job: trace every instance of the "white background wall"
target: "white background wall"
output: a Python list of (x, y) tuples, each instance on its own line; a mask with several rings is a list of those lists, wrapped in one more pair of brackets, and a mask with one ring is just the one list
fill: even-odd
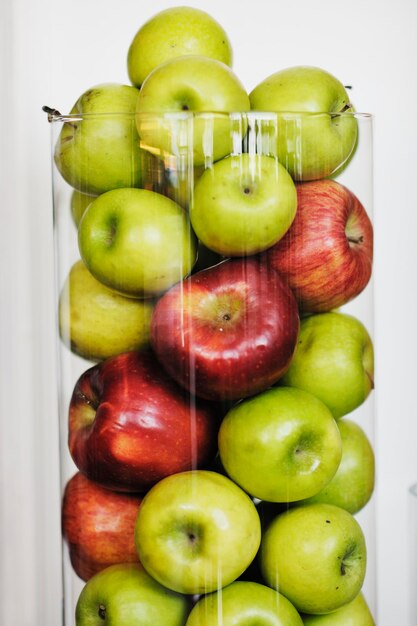
[[(49, 144), (49, 128), (40, 107), (45, 103), (66, 112), (81, 92), (92, 85), (107, 81), (128, 82), (125, 63), (129, 43), (142, 22), (159, 10), (179, 3), (164, 0), (74, 0), (67, 4), (42, 0), (4, 0), (0, 4), (1, 88), (0, 180), (1, 184), (0, 252), (1, 256), (0, 310), (1, 420), (0, 443), (1, 493), (0, 526), (0, 625), (5, 626), (56, 626), (60, 623), (59, 514), (55, 354)], [(377, 358), (378, 552), (379, 626), (411, 625), (408, 614), (409, 589), (408, 558), (410, 539), (407, 511), (407, 488), (417, 477), (416, 349), (417, 345), (417, 206), (416, 199), (417, 159), (417, 70), (417, 0), (350, 0), (344, 4), (329, 0), (196, 0), (182, 3), (202, 8), (217, 18), (228, 31), (235, 53), (234, 68), (248, 90), (277, 69), (296, 64), (318, 65), (337, 75), (343, 83), (354, 85), (352, 96), (358, 110), (375, 113), (376, 339)]]

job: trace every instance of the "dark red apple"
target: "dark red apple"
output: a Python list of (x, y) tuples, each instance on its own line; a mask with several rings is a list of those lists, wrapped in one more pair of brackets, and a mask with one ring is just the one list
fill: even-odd
[(138, 495), (118, 493), (105, 488), (90, 480), (80, 473), (76, 473), (68, 482), (64, 492), (62, 511), (62, 527), (63, 535), (68, 545), (69, 553), (73, 569), (80, 578), (86, 581), (95, 574), (108, 566), (118, 563), (138, 562), (138, 558), (134, 540), (134, 527), (142, 498)]
[(86, 371), (77, 382), (70, 402), (69, 419), (69, 448), (75, 464), (87, 477), (111, 489), (126, 491), (144, 492), (165, 476), (198, 467), (211, 461), (216, 452), (219, 421), (216, 407), (209, 403), (198, 402), (168, 376), (151, 352), (128, 352), (109, 358)]
[(362, 204), (354, 194), (344, 186), (334, 180), (318, 180), (316, 181), (297, 184), (298, 207), (295, 219), (284, 237), (266, 253), (271, 265), (278, 270), (295, 294), (301, 310), (308, 312), (324, 312), (341, 306), (354, 298), (365, 288), (371, 278), (373, 253), (373, 230), (371, 222)]
[(299, 326), (298, 310), (294, 296), (275, 270), (262, 263), (255, 257), (229, 260), (193, 275), (170, 289), (157, 303), (151, 322), (151, 342), (155, 352), (168, 373), (179, 383), (196, 395), (207, 399), (228, 401), (252, 395), (265, 389), (275, 383), (289, 367), (297, 341)]

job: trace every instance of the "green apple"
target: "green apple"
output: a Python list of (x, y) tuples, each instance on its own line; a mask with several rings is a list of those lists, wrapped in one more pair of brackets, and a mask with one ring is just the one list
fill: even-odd
[(83, 93), (76, 102), (71, 110), (70, 115), (75, 116), (71, 120), (64, 123), (56, 144), (54, 156), (57, 167), (63, 177), (71, 186), (84, 193), (96, 195), (115, 188), (141, 186), (141, 162), (143, 157), (140, 149), (134, 116), (139, 91), (132, 86), (110, 83), (96, 86)]
[(375, 477), (375, 462), (373, 449), (363, 429), (356, 423), (347, 419), (337, 421), (342, 441), (342, 459), (336, 474), (328, 484), (318, 493), (305, 501), (306, 503), (319, 502), (333, 504), (345, 509), (354, 514), (361, 510), (370, 499), (374, 489)]
[(140, 87), (148, 75), (159, 65), (172, 58), (187, 55), (200, 55), (218, 60), (230, 66), (232, 65), (232, 48), (226, 33), (219, 23), (204, 11), (190, 7), (181, 6), (167, 9), (158, 13), (141, 26), (134, 37), (128, 52), (127, 64), (129, 77), (133, 85)]
[(315, 495), (332, 479), (340, 463), (342, 452), (341, 439), (338, 427), (330, 411), (325, 404), (310, 394), (295, 388), (275, 387), (241, 402), (230, 410), (222, 422), (219, 433), (219, 449), (221, 461), (229, 476), (253, 497), (271, 502), (291, 502)]
[(71, 199), (70, 203), (73, 220), (77, 228), (86, 209), (96, 196), (85, 194), (79, 191), (74, 189), (71, 195)]
[(190, 272), (195, 262), (197, 246), (195, 237), (191, 230), (185, 211), (170, 199), (155, 192), (147, 190), (126, 188), (113, 190), (102, 194), (90, 204), (80, 223), (78, 231), (78, 240), (81, 256), (85, 264), (94, 277), (105, 285), (125, 295), (135, 297), (152, 296), (163, 292)]
[(376, 626), (368, 606), (362, 593), (359, 593), (356, 598), (339, 609), (329, 614), (323, 615), (302, 615), (304, 626)]
[(279, 71), (262, 81), (250, 94), (251, 108), (257, 110), (278, 111), (277, 154), (279, 159), (295, 180), (313, 180), (327, 177), (333, 174), (346, 163), (355, 148), (358, 132), (357, 121), (345, 87), (336, 77), (321, 68), (306, 66), (296, 66)]
[[(172, 154), (189, 165), (199, 166), (209, 162), (216, 161), (231, 153), (234, 143), (240, 146), (246, 129), (240, 115), (235, 118), (228, 112), (239, 111), (248, 111), (250, 107), (249, 98), (242, 84), (229, 67), (219, 61), (201, 56), (191, 55), (172, 59), (157, 67), (147, 78), (141, 88), (137, 101), (137, 112), (136, 121), (142, 147), (165, 159)], [(191, 116), (190, 111), (203, 113)]]
[(227, 477), (212, 471), (198, 470), (174, 474), (160, 481), (147, 493), (142, 502), (135, 527), (135, 539), (140, 561), (151, 576), (168, 588), (187, 594), (209, 593), (229, 584), (239, 577), (255, 557), (260, 544), (260, 520), (255, 506), (249, 496)]
[(364, 579), (366, 567), (366, 547), (363, 533), (358, 523), (350, 513), (333, 505), (319, 503), (294, 508), (280, 515), (271, 522), (263, 536), (260, 552), (261, 570), (267, 584), (278, 590), (289, 599), (300, 612), (315, 614), (327, 613), (337, 609), (354, 599), (361, 589)]
[(197, 237), (210, 249), (225, 256), (239, 256), (256, 254), (274, 245), (287, 231), (295, 216), (297, 205), (297, 195), (294, 183), (286, 170), (276, 159), (262, 155), (242, 154), (222, 159), (205, 171), (196, 184), (190, 209), (190, 218)]
[(355, 409), (364, 402), (373, 388), (374, 364), (373, 344), (367, 330), (360, 321), (353, 316), (337, 312), (330, 312), (321, 314), (312, 315), (301, 320), (299, 339), (294, 358), (289, 368), (280, 381), (285, 386), (292, 386), (308, 391), (324, 402), (331, 410), (335, 418), (339, 418)]
[(247, 626), (251, 625), (262, 626), (302, 626), (303, 623), (300, 616), (292, 604), (282, 595), (276, 591), (261, 584), (243, 581), (239, 581), (231, 584), (220, 591), (205, 596), (199, 600), (192, 610), (185, 626)]
[(149, 576), (140, 564), (119, 564), (108, 567), (89, 579), (80, 594), (76, 607), (76, 626), (131, 626), (135, 625), (146, 626), (184, 626), (189, 612), (189, 602), (186, 598), (163, 587)]
[(75, 353), (89, 360), (102, 360), (114, 355), (133, 350), (141, 350), (149, 345), (150, 333), (150, 324), (155, 302), (149, 299), (142, 300), (125, 297), (110, 289), (94, 278), (82, 262), (78, 261), (72, 267), (61, 292), (59, 304), (59, 327), (62, 340)]

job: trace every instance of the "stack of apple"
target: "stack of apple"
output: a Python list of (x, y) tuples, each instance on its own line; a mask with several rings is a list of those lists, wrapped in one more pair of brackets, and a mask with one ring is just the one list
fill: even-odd
[(104, 84), (85, 91), (64, 121), (55, 149), (55, 161), (60, 174), (73, 189), (71, 208), (77, 225), (79, 255), (60, 294), (60, 336), (73, 352), (92, 362), (76, 382), (69, 407), (68, 440), (70, 454), (79, 471), (66, 484), (63, 503), (63, 530), (75, 572), (86, 582), (76, 606), (76, 626), (107, 624), (114, 626), (318, 625), (369, 626), (374, 623), (361, 591), (366, 569), (365, 535), (354, 515), (368, 503), (374, 488), (374, 454), (363, 428), (347, 416), (364, 402), (373, 387), (373, 347), (367, 331), (360, 321), (338, 309), (364, 291), (372, 271), (372, 224), (361, 201), (335, 178), (354, 159), (359, 128), (346, 90), (336, 77), (317, 67), (285, 68), (263, 81), (249, 95), (231, 69), (231, 45), (222, 27), (201, 10), (182, 7), (163, 11), (140, 28), (128, 51), (130, 85)]

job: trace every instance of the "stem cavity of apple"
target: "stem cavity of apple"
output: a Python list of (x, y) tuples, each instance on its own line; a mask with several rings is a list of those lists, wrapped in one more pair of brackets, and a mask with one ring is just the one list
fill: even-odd
[(342, 576), (346, 576), (349, 565), (349, 560), (355, 552), (355, 546), (350, 546), (346, 551), (344, 555), (341, 560), (340, 570)]
[(105, 620), (106, 618), (106, 608), (104, 605), (100, 604), (98, 610), (98, 614), (100, 618), (100, 619)]
[(193, 553), (198, 553), (202, 544), (200, 542), (202, 534), (202, 529), (194, 524), (191, 524), (184, 529), (187, 542), (189, 546)]
[(90, 398), (83, 392), (79, 389), (77, 389), (76, 394), (77, 398), (81, 400), (87, 405), (92, 408), (96, 411), (98, 409), (99, 403), (95, 398)]
[(105, 240), (105, 242), (108, 248), (109, 248), (113, 245), (115, 238), (117, 230), (117, 219), (114, 215), (109, 219), (108, 223), (108, 227), (107, 236)]
[(354, 215), (351, 214), (348, 219), (346, 223), (345, 231), (348, 242), (351, 248), (355, 245), (361, 245), (365, 242), (365, 238), (363, 234), (359, 232), (357, 220)]
[(348, 237), (348, 242), (354, 244), (362, 244), (364, 241), (364, 236), (362, 235), (357, 237), (349, 236)]

